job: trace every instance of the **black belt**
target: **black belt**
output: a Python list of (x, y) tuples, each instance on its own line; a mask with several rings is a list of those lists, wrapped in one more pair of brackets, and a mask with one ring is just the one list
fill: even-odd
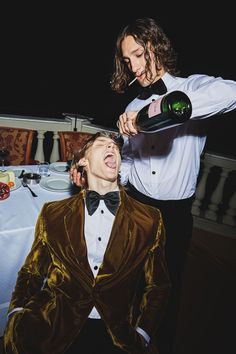
[(194, 195), (188, 198), (175, 200), (163, 200), (155, 199), (145, 195), (137, 190), (129, 181), (125, 187), (125, 188), (128, 194), (135, 199), (145, 204), (147, 204), (161, 209), (162, 207), (169, 206), (178, 206), (187, 207), (191, 206), (192, 203), (194, 199)]

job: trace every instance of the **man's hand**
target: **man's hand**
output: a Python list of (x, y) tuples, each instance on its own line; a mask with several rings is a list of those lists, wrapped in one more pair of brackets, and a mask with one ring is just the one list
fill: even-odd
[(117, 126), (119, 129), (120, 134), (128, 136), (133, 136), (137, 134), (138, 134), (136, 123), (137, 113), (139, 112), (135, 111), (128, 111), (130, 112), (125, 112), (119, 116), (119, 118), (117, 122)]
[(83, 177), (81, 176), (81, 172), (79, 172), (78, 173), (77, 168), (73, 167), (71, 167), (70, 172), (70, 177), (73, 183), (77, 185), (75, 186), (82, 187), (84, 185), (85, 181)]

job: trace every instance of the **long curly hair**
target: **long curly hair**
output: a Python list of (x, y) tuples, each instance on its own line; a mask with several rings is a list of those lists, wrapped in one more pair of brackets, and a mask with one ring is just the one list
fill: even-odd
[(147, 77), (152, 78), (151, 69), (151, 60), (147, 45), (150, 44), (153, 50), (155, 59), (155, 64), (157, 72), (163, 67), (165, 71), (173, 75), (177, 75), (179, 72), (176, 67), (177, 59), (177, 54), (172, 46), (170, 41), (165, 34), (160, 26), (156, 23), (154, 19), (145, 17), (147, 18), (137, 19), (132, 23), (124, 28), (122, 32), (118, 35), (116, 43), (114, 61), (114, 71), (111, 78), (111, 89), (119, 93), (123, 93), (128, 86), (128, 84), (133, 77), (126, 62), (124, 61), (121, 47), (123, 39), (128, 36), (132, 36), (138, 44), (140, 44), (144, 49), (144, 54), (146, 62), (146, 71)]

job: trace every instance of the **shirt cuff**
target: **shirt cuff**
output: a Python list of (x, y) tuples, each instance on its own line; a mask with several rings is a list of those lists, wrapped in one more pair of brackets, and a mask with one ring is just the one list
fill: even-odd
[(139, 327), (137, 327), (136, 330), (141, 336), (142, 334), (142, 336), (145, 340), (147, 343), (148, 345), (150, 341), (150, 336), (142, 329)]
[(15, 308), (7, 314), (7, 318), (9, 318), (11, 314), (12, 314), (17, 311), (23, 310), (25, 308), (21, 307), (16, 307), (18, 308)]

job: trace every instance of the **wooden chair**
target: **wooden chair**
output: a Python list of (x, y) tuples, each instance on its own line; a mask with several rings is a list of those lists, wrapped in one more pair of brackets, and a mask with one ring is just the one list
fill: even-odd
[(60, 149), (61, 161), (67, 161), (72, 159), (73, 155), (81, 149), (88, 139), (92, 137), (95, 134), (85, 132), (77, 131), (78, 132), (72, 131), (60, 131), (58, 133), (60, 141)]
[(33, 140), (33, 138), (35, 131), (27, 129), (18, 128), (4, 127), (0, 127), (0, 146), (6, 147), (9, 152), (8, 160), (10, 165), (23, 165), (32, 164), (31, 155), (31, 151)]

